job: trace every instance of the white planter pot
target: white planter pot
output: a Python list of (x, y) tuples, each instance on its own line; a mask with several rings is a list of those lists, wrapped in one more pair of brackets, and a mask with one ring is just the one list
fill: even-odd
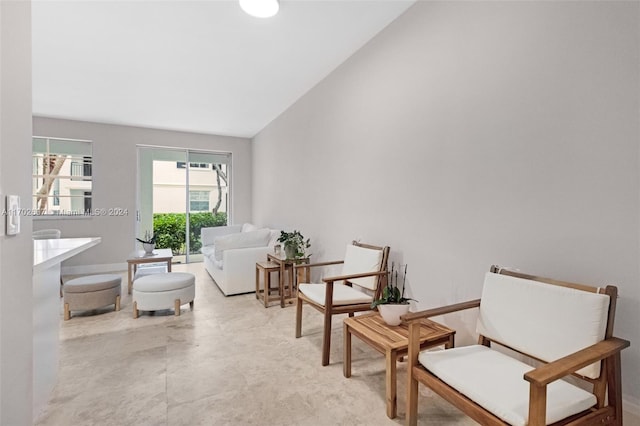
[(143, 248), (145, 252), (146, 255), (150, 255), (153, 254), (153, 250), (155, 249), (155, 243), (149, 244), (151, 243), (143, 243)]
[(385, 323), (391, 326), (398, 326), (401, 322), (400, 316), (409, 313), (410, 304), (384, 304), (382, 305), (378, 305), (377, 308)]

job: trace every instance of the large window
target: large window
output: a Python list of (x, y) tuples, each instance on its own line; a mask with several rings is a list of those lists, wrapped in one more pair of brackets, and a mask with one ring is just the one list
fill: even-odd
[(90, 141), (40, 137), (33, 137), (33, 210), (39, 215), (81, 215), (90, 213), (92, 202), (92, 145)]

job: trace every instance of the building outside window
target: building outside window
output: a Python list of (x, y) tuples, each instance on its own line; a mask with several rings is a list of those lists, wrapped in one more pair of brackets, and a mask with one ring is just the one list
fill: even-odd
[(209, 207), (210, 191), (189, 191), (189, 198), (190, 204), (189, 208), (191, 212), (209, 211)]
[(40, 215), (80, 215), (90, 212), (92, 203), (92, 141), (41, 137), (34, 137), (32, 142), (33, 152), (32, 161), (33, 165), (32, 176), (33, 211)]
[[(188, 164), (191, 169), (209, 169), (211, 168), (209, 163), (196, 163), (192, 162)], [(176, 162), (176, 167), (181, 169), (185, 169), (186, 167), (186, 162)]]

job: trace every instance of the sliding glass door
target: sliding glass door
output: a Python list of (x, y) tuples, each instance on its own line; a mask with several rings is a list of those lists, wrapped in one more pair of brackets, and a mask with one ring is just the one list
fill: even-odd
[(139, 236), (144, 235), (145, 231), (154, 231), (157, 248), (171, 248), (174, 254), (174, 261), (185, 262), (202, 261), (200, 237), (200, 228), (205, 227), (226, 225), (230, 212), (230, 176), (231, 154), (160, 147), (138, 146), (138, 201), (137, 232)]

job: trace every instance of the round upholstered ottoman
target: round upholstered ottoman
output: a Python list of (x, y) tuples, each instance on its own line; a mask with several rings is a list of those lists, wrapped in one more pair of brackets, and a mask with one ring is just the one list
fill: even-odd
[(181, 272), (168, 272), (144, 276), (135, 280), (133, 284), (133, 290), (132, 294), (133, 304), (133, 317), (138, 318), (139, 310), (148, 311), (153, 311), (174, 308), (176, 317), (180, 315), (180, 306), (186, 303), (190, 303), (190, 309), (193, 310), (195, 294), (195, 277), (193, 274)]
[(64, 308), (64, 320), (70, 320), (72, 310), (91, 310), (113, 304), (115, 305), (115, 311), (120, 311), (121, 277), (117, 275), (107, 274), (91, 275), (73, 279), (66, 282), (63, 286)]

